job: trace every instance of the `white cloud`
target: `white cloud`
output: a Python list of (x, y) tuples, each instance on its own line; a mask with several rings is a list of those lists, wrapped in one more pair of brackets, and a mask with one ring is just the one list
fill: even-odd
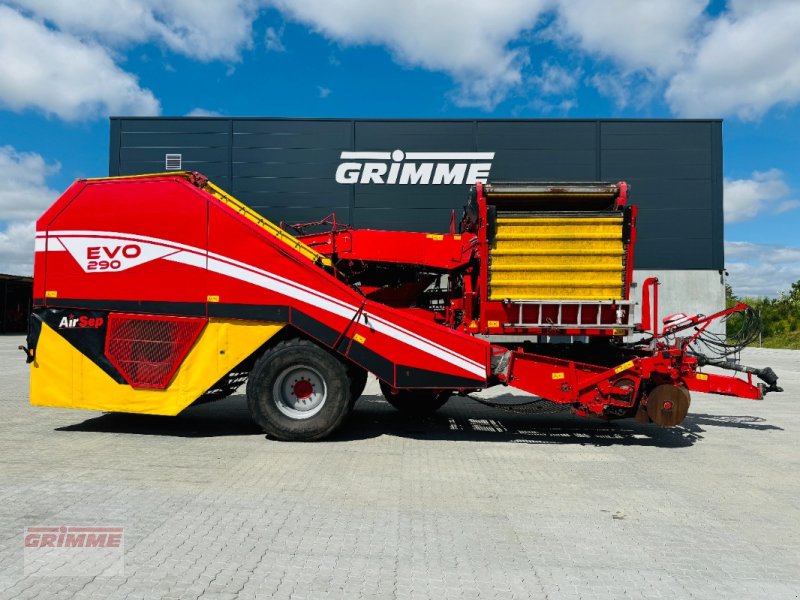
[(199, 107), (194, 108), (185, 115), (188, 117), (218, 117), (223, 116), (221, 113), (213, 110), (206, 109)]
[(658, 77), (667, 76), (679, 68), (684, 58), (691, 50), (692, 35), (709, 0), (654, 0), (634, 2), (627, 0), (558, 0), (558, 17), (548, 33), (565, 46), (573, 47), (577, 46), (584, 51), (603, 59), (610, 59), (624, 72), (644, 70)]
[(331, 89), (326, 87), (321, 86), (317, 86), (320, 98), (327, 98), (331, 93)]
[(60, 171), (59, 163), (47, 164), (41, 155), (30, 152), (19, 152), (10, 146), (1, 146), (0, 151), (0, 220), (29, 220), (37, 218), (52, 202), (59, 193), (46, 185), (46, 178)]
[(33, 275), (33, 264), (35, 229), (35, 221), (14, 222), (7, 225), (0, 233), (0, 273), (15, 275), (29, 276)]
[(540, 74), (531, 78), (531, 83), (536, 86), (539, 93), (545, 95), (559, 95), (574, 91), (578, 84), (581, 74), (580, 69), (576, 70), (573, 69), (569, 70), (558, 65), (545, 61), (542, 65)]
[(520, 116), (523, 110), (529, 115), (531, 110), (540, 115), (556, 115), (565, 116), (578, 105), (577, 100), (574, 93), (580, 82), (582, 72), (580, 68), (568, 69), (544, 60), (538, 74), (531, 76), (528, 81), (535, 91), (536, 96), (524, 104), (513, 108), (512, 113), (515, 117)]
[(632, 76), (608, 73), (596, 73), (589, 78), (589, 83), (602, 95), (612, 100), (617, 108), (622, 109), (628, 106), (631, 100), (631, 84)]
[(696, 54), (687, 67), (672, 78), (666, 93), (666, 98), (674, 114), (690, 117), (703, 117), (733, 114), (744, 120), (756, 120), (775, 105), (793, 105), (800, 102), (800, 61), (795, 59), (800, 53), (800, 3), (795, 0), (779, 0), (754, 2), (732, 1), (730, 10), (709, 24), (707, 31), (698, 44)]
[(800, 36), (792, 23), (800, 23), (800, 3), (795, 0), (774, 0), (755, 3), (744, 0), (730, 0), (728, 12), (712, 18), (705, 11), (709, 0), (652, 0), (637, 2), (626, 0), (509, 0), (501, 6), (480, 0), (408, 0), (399, 10), (394, 5), (368, 0), (342, 0), (333, 4), (324, 0), (276, 0), (275, 5), (286, 17), (304, 23), (329, 39), (345, 45), (375, 44), (387, 48), (399, 64), (447, 73), (458, 85), (450, 99), (456, 104), (491, 110), (512, 92), (530, 83), (542, 94), (556, 94), (553, 90), (566, 83), (557, 78), (575, 74), (552, 67), (538, 75), (525, 77), (537, 42), (555, 41), (574, 57), (593, 56), (602, 65), (587, 81), (619, 106), (643, 107), (666, 88), (665, 98), (674, 114), (681, 116), (725, 116), (733, 114), (745, 119), (756, 118), (777, 104), (792, 105), (800, 100), (800, 62), (785, 58), (800, 55)]
[(523, 31), (533, 28), (543, 11), (551, 4), (551, 0), (506, 0), (501, 6), (482, 0), (443, 0), (436, 2), (424, 0), (409, 0), (400, 5), (370, 0), (276, 0), (275, 6), (290, 18), (307, 25), (328, 38), (345, 45), (375, 44), (387, 47), (397, 62), (403, 65), (448, 73), (459, 86), (452, 98), (456, 104), (491, 109), (506, 97), (507, 93), (522, 82), (522, 69), (528, 62), (527, 51), (509, 46)]
[(238, 61), (242, 49), (252, 47), (252, 25), (257, 15), (260, 2), (253, 0), (215, 0), (211, 2), (197, 2), (193, 0), (123, 0), (92, 2), (81, 0), (12, 0), (12, 3), (29, 11), (67, 33), (97, 41), (113, 47), (119, 47), (148, 42), (161, 43), (173, 51), (198, 60), (207, 61), (216, 59)]
[[(673, 113), (680, 116), (735, 116), (755, 120), (775, 106), (792, 106), (800, 102), (800, 62), (791, 58), (800, 54), (800, 37), (795, 24), (800, 23), (800, 2), (793, 0), (728, 0), (725, 12), (714, 17), (705, 12), (709, 0), (506, 0), (500, 5), (482, 0), (409, 0), (399, 5), (369, 0), (220, 0), (198, 4), (193, 0), (118, 0), (91, 4), (81, 0), (5, 0), (27, 16), (2, 5), (0, 15), (0, 104), (15, 110), (33, 107), (69, 120), (105, 113), (158, 114), (159, 107), (154, 95), (114, 61), (134, 45), (153, 43), (198, 61), (225, 60), (232, 71), (245, 49), (253, 48), (253, 23), (265, 7), (271, 7), (343, 46), (374, 45), (385, 48), (399, 65), (447, 73), (457, 85), (449, 98), (457, 105), (492, 109), (511, 94), (528, 88), (543, 95), (567, 94), (579, 84), (580, 74), (544, 61), (542, 72), (531, 76), (531, 67), (544, 57), (531, 54), (549, 51), (541, 42), (557, 41), (571, 59), (595, 58), (595, 73), (585, 80), (621, 107), (642, 107), (666, 89), (665, 98)], [(262, 49), (284, 52), (283, 28), (267, 27)]]
[(726, 258), (734, 258), (745, 261), (750, 260), (765, 259), (777, 264), (800, 263), (800, 247), (794, 247), (782, 245), (761, 245), (750, 242), (734, 241), (729, 241), (725, 243), (725, 250)]
[(641, 94), (643, 87), (655, 88), (645, 92), (643, 99), (649, 102), (653, 93), (660, 93), (666, 85), (665, 99), (674, 114), (684, 117), (713, 117), (734, 115), (744, 120), (757, 119), (773, 107), (782, 105), (791, 106), (800, 102), (800, 62), (791, 58), (800, 55), (800, 3), (795, 0), (728, 0), (728, 9), (719, 16), (711, 17), (704, 13), (709, 0), (654, 0), (635, 2), (627, 0), (558, 0), (557, 17), (545, 33), (545, 37), (556, 40), (566, 49), (609, 61), (611, 68), (601, 70), (589, 81), (602, 93), (612, 98), (620, 108), (630, 104), (628, 96)]
[(10, 146), (1, 146), (0, 151), (0, 221), (5, 222), (0, 233), (0, 272), (21, 275), (32, 275), (35, 220), (54, 200), (60, 194), (46, 184), (47, 178), (60, 170), (59, 163), (49, 164), (37, 153), (19, 152)]
[(577, 105), (576, 99), (563, 99), (549, 102), (540, 98), (535, 98), (524, 104), (513, 107), (511, 113), (514, 118), (520, 118), (524, 115), (529, 117), (532, 111), (537, 114), (550, 116), (555, 115), (562, 117), (567, 116)]
[(735, 293), (741, 297), (748, 296), (753, 297), (766, 296), (775, 297), (781, 292), (789, 291), (793, 282), (800, 281), (800, 247), (793, 247), (777, 245), (764, 245), (747, 242), (732, 241), (725, 243), (726, 268), (729, 273), (729, 281)]
[(283, 42), (283, 35), (285, 30), (285, 26), (277, 30), (272, 27), (267, 27), (265, 34), (265, 45), (267, 50), (281, 53), (286, 52), (286, 48)]
[(800, 208), (800, 200), (787, 200), (779, 203), (775, 208), (773, 212), (776, 214), (781, 214)]
[(779, 202), (773, 211), (777, 215), (781, 215), (786, 212), (800, 208), (800, 200), (784, 200), (783, 202)]
[(150, 91), (141, 87), (135, 77), (119, 68), (105, 49), (95, 44), (83, 42), (70, 35), (54, 31), (5, 6), (0, 7), (0, 105), (16, 111), (32, 108), (70, 120), (82, 119), (101, 114), (155, 115), (160, 112), (159, 103)]
[(725, 223), (733, 223), (748, 220), (763, 212), (781, 213), (786, 212), (800, 206), (800, 201), (785, 198), (790, 194), (790, 188), (784, 179), (784, 175), (779, 169), (772, 169), (763, 172), (755, 171), (749, 179), (724, 179), (724, 201)]

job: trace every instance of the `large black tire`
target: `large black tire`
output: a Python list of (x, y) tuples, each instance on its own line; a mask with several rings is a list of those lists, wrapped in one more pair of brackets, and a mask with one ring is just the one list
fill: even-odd
[(287, 441), (311, 441), (326, 437), (339, 427), (348, 415), (352, 406), (351, 397), (351, 385), (346, 366), (332, 355), (310, 341), (293, 339), (278, 343), (263, 354), (254, 365), (247, 382), (246, 391), (249, 409), (254, 420), (271, 438)]
[(351, 405), (354, 405), (361, 396), (366, 386), (368, 378), (368, 371), (354, 364), (349, 364), (347, 370), (347, 372), (350, 383), (351, 401)]
[(405, 414), (417, 417), (431, 415), (444, 405), (449, 399), (452, 392), (444, 390), (404, 389), (394, 389), (383, 381), (380, 381), (380, 388), (382, 393), (388, 402), (395, 408)]

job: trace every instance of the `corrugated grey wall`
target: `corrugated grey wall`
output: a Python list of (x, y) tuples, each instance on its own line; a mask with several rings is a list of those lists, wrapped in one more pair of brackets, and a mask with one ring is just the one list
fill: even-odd
[(489, 180), (625, 180), (632, 184), (632, 200), (641, 209), (635, 264), (640, 269), (723, 269), (722, 154), (721, 121), (671, 120), (342, 120), (243, 118), (116, 118), (111, 119), (109, 175), (134, 174), (163, 171), (166, 153), (181, 153), (184, 168), (202, 172), (211, 180), (274, 221), (299, 222), (317, 220), (335, 211), (338, 219), (358, 227), (401, 230), (446, 231), (454, 207), (460, 216), (468, 185), (415, 185), (341, 184), (334, 180), (342, 151), (495, 152)]

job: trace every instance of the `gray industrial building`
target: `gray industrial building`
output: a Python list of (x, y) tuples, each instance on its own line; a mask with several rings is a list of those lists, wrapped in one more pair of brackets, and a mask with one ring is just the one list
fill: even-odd
[(31, 310), (33, 287), (33, 277), (0, 274), (0, 333), (21, 333), (27, 330), (28, 317)]
[(631, 202), (639, 207), (634, 279), (638, 282), (653, 274), (661, 280), (662, 315), (677, 311), (711, 313), (724, 305), (723, 207), (722, 202), (722, 123), (718, 120), (505, 120), (473, 119), (451, 120), (242, 118), (141, 118), (116, 117), (111, 119), (109, 175), (115, 176), (177, 169), (196, 170), (271, 220), (292, 223), (316, 221), (335, 211), (338, 221), (362, 228), (440, 232), (448, 229), (454, 208), (458, 217), (474, 178), (497, 180), (627, 181), (632, 187)]

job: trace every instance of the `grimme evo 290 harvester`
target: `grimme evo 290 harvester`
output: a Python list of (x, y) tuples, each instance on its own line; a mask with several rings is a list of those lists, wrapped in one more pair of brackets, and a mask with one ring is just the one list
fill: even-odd
[[(76, 181), (37, 222), (33, 313), (25, 352), (31, 365), (31, 404), (172, 416), (193, 404), (230, 395), (246, 380), (247, 400), (254, 419), (272, 438), (309, 441), (327, 436), (341, 424), (364, 389), (368, 371), (377, 375), (385, 398), (398, 409), (419, 414), (435, 411), (454, 393), (464, 394), (499, 384), (510, 385), (549, 401), (570, 406), (577, 414), (607, 418), (634, 417), (668, 427), (680, 423), (688, 412), (691, 390), (760, 399), (768, 391), (781, 391), (771, 369), (752, 369), (727, 358), (738, 349), (709, 333), (709, 323), (737, 312), (749, 315), (744, 304), (711, 316), (675, 315), (659, 322), (656, 279), (644, 282), (641, 323), (634, 322), (631, 288), (636, 208), (626, 205), (626, 183), (478, 183), (473, 187), (458, 230), (444, 234), (359, 230), (334, 226), (325, 232), (291, 234), (247, 208), (196, 172), (171, 173)], [(709, 363), (746, 373), (739, 378), (700, 371)], [(752, 320), (745, 319), (739, 346), (753, 333)], [(645, 335), (639, 342), (625, 343), (636, 332)], [(584, 342), (554, 343), (579, 337)]]

